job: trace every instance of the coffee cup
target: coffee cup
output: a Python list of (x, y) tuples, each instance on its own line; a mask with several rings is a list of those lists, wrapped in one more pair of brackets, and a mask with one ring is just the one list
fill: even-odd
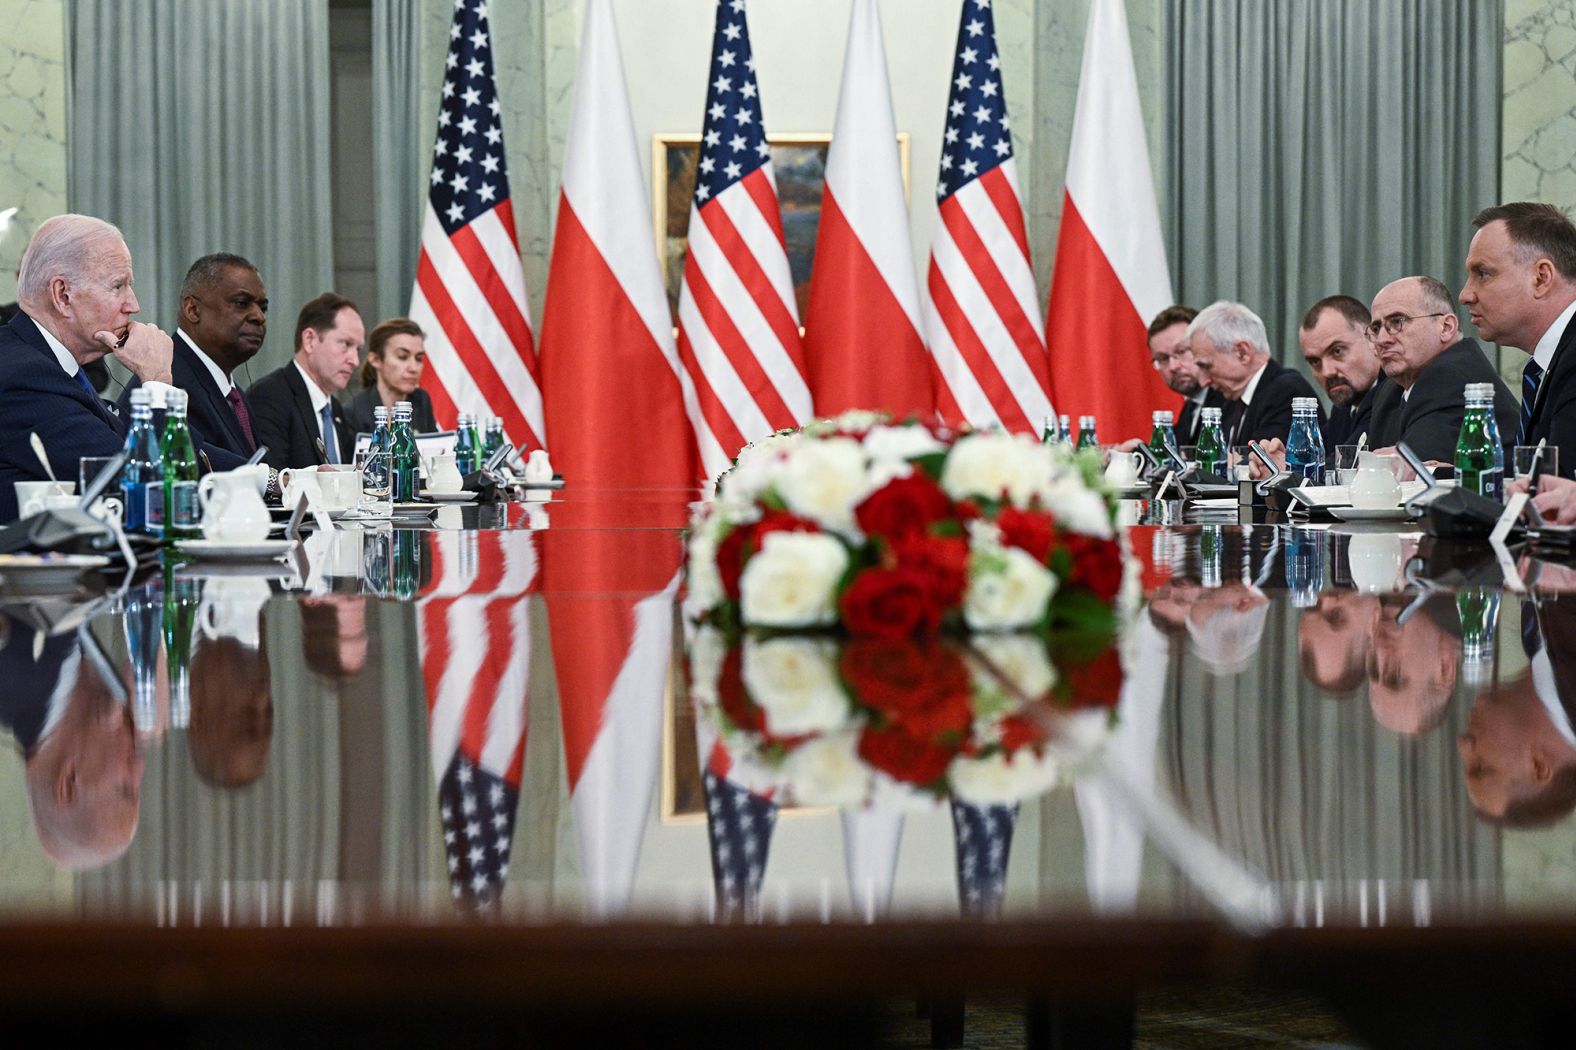
[(51, 481), (19, 481), (14, 483), (18, 508), (20, 517), (27, 517), (46, 508), (46, 499), (51, 496), (62, 496), (71, 497), (73, 506), (75, 502), (75, 482)]

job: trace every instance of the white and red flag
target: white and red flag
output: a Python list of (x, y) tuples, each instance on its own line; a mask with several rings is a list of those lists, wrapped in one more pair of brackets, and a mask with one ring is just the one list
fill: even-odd
[(677, 356), (667, 298), (650, 238), (651, 218), (610, 0), (590, 0), (586, 9), (544, 311), (540, 371), (546, 401), (547, 441), (556, 469), (582, 486), (685, 487), (694, 485), (697, 474), (689, 415), (698, 411), (693, 386)]
[(456, 0), (419, 256), (409, 316), (424, 330), (428, 367), (423, 384), (431, 396), (439, 425), (452, 428), (460, 411), (500, 416), (509, 439), (517, 445), (540, 445), (544, 439), (543, 406), (507, 173), (485, 0)]
[(881, 27), (875, 0), (854, 0), (836, 118), (826, 168), (826, 180), (805, 324), (805, 350), (816, 414), (827, 417), (850, 409), (881, 409), (900, 417), (915, 413), (927, 417), (934, 411), (933, 369), (922, 339), (920, 305)]
[(924, 334), (937, 367), (937, 412), (948, 424), (999, 425), (1013, 431), (1038, 433), (1052, 415), (1047, 364), (1002, 79), (990, 0), (966, 0), (960, 21), (936, 192), (939, 216), (928, 269)]
[(795, 299), (744, 9), (744, 0), (718, 0), (706, 109), (679, 306), (679, 353), (695, 387), (698, 412), (691, 416), (704, 476), (714, 478), (729, 466), (741, 447), (774, 431), (808, 422), (812, 413)]
[(1066, 177), (1066, 191), (1049, 303), (1046, 340), (1049, 353), (1052, 397), (1062, 413), (1096, 415), (1101, 434), (1109, 440), (1148, 434), (1152, 410), (1174, 407), (1176, 399), (1151, 366), (1145, 338), (1148, 321), (1173, 301), (1123, 1), (1094, 0), (1090, 13)]

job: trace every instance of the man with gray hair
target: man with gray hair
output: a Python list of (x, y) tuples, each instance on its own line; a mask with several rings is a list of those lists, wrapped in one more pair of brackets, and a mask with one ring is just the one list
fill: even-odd
[[(1272, 361), (1265, 326), (1257, 315), (1240, 303), (1222, 300), (1205, 307), (1187, 329), (1188, 343), (1197, 367), (1206, 384), (1226, 398), (1223, 425), (1229, 445), (1241, 445), (1253, 441), (1286, 441), (1291, 427), (1293, 398), (1318, 396), (1302, 374)], [(1321, 406), (1320, 422), (1323, 426), (1323, 410)]]
[(1514, 445), (1519, 411), (1514, 396), (1474, 340), (1462, 337), (1453, 294), (1439, 280), (1426, 276), (1411, 276), (1394, 281), (1382, 288), (1373, 298), (1368, 336), (1378, 355), (1381, 367), (1390, 380), (1376, 396), (1370, 428), (1370, 446), (1388, 449), (1403, 441), (1425, 461), (1452, 463), (1465, 414), (1464, 387), (1470, 383), (1491, 383), (1495, 390), (1495, 413), (1503, 442)]
[[(117, 407), (100, 400), (82, 367), (111, 353), (159, 397), (157, 388), (171, 383), (172, 343), (158, 327), (132, 320), (140, 308), (133, 289), (131, 256), (119, 229), (101, 219), (68, 213), (43, 221), (22, 256), (18, 285), (19, 312), (0, 329), (0, 523), (16, 518), (15, 481), (47, 479), (30, 443), (35, 433), (42, 442), (57, 476), (74, 479), (81, 457), (109, 457), (120, 451), (129, 422)], [(222, 453), (213, 460), (220, 470), (240, 463), (242, 459)]]

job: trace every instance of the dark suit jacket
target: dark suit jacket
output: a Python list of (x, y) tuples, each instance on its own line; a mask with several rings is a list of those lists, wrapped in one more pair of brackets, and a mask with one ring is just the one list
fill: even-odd
[(219, 446), (243, 458), (250, 456), (255, 446), (249, 441), (234, 410), (221, 392), (207, 366), (178, 332), (172, 336), (174, 344), (172, 375), (174, 384), (189, 394), (188, 411), (189, 423), (200, 431), (211, 446)]
[(30, 445), (30, 433), (40, 436), (58, 478), (75, 480), (80, 458), (88, 456), (108, 457), (120, 452), (127, 424), (117, 408), (88, 393), (75, 379), (65, 373), (35, 322), (21, 311), (0, 328), (0, 523), (16, 519), (15, 481), (48, 480)]
[[(350, 434), (371, 433), (374, 428), (373, 410), (379, 404), (376, 386), (363, 388), (350, 402), (346, 409), (346, 418)], [(438, 430), (430, 395), (425, 390), (418, 387), (410, 397), (413, 412), (412, 425), (416, 433), (430, 433)]]
[(47, 718), (50, 698), (57, 684), (66, 659), (77, 644), (75, 633), (71, 632), (44, 639), (36, 659), (34, 653), (36, 630), (30, 625), (10, 616), (4, 616), (7, 641), (0, 648), (0, 680), (6, 684), (0, 691), (0, 726), (15, 736), (24, 754), (31, 754), (37, 745)]
[[(1562, 334), (1554, 356), (1540, 386), (1525, 444), (1534, 445), (1542, 438), (1560, 449), (1560, 475), (1567, 477), (1576, 477), (1576, 317)], [(1507, 446), (1514, 445), (1520, 417), (1506, 437)]]
[[(1297, 397), (1317, 397), (1313, 387), (1298, 371), (1284, 367), (1272, 359), (1266, 365), (1251, 402), (1244, 407), (1241, 421), (1233, 436), (1229, 424), (1227, 428), (1228, 439), (1232, 445), (1244, 445), (1252, 441), (1287, 440), (1292, 422), (1292, 400)], [(1318, 414), (1322, 428), (1324, 417), (1322, 405)]]
[(1201, 411), (1202, 407), (1224, 408), (1226, 400), (1219, 392), (1211, 388), (1205, 388), (1205, 396), (1201, 405), (1191, 397), (1185, 397), (1174, 428), (1180, 445), (1194, 445), (1197, 441)]
[[(293, 361), (256, 381), (245, 394), (258, 443), (269, 446), (264, 461), (276, 469), (311, 467), (323, 461), (316, 444), (321, 435), (318, 417), (313, 411), (305, 380)], [(339, 448), (339, 462), (346, 463), (352, 460), (353, 435), (346, 424), (343, 407), (337, 400), (330, 399)]]
[(1508, 449), (1514, 445), (1519, 424), (1519, 404), (1475, 341), (1469, 338), (1452, 345), (1421, 370), (1405, 400), (1399, 383), (1387, 383), (1375, 400), (1369, 445), (1376, 448), (1391, 447), (1404, 440), (1422, 459), (1452, 462), (1465, 414), (1464, 388), (1467, 383), (1492, 382), (1495, 387), (1495, 413), (1502, 440)]
[[(1335, 447), (1342, 444), (1355, 445), (1358, 437), (1371, 430), (1373, 406), (1382, 388), (1390, 382), (1382, 370), (1378, 375), (1375, 383), (1353, 404), (1332, 407), (1325, 425), (1324, 438), (1327, 453), (1333, 455)], [(1369, 432), (1368, 448), (1376, 447)]]

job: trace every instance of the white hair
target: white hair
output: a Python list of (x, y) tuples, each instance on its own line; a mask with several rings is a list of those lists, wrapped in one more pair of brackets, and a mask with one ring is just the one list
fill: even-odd
[(1188, 617), (1186, 626), (1193, 652), (1202, 660), (1207, 670), (1216, 675), (1230, 675), (1244, 670), (1259, 647), (1265, 627), (1269, 608), (1268, 603), (1260, 603), (1243, 610), (1219, 608), (1200, 624)]
[(101, 219), (81, 214), (62, 214), (46, 219), (34, 233), (21, 258), (17, 286), (18, 301), (24, 308), (41, 306), (48, 300), (50, 280), (63, 276), (69, 281), (80, 281), (95, 249), (105, 243), (124, 243), (124, 237), (117, 227)]
[(1221, 299), (1204, 308), (1188, 326), (1187, 335), (1190, 340), (1195, 334), (1204, 334), (1218, 350), (1226, 350), (1238, 342), (1247, 342), (1259, 353), (1268, 354), (1270, 350), (1264, 323), (1254, 312), (1241, 303)]

